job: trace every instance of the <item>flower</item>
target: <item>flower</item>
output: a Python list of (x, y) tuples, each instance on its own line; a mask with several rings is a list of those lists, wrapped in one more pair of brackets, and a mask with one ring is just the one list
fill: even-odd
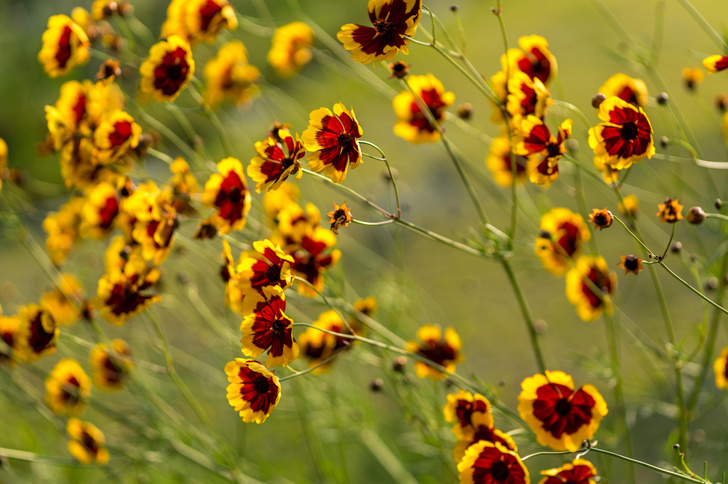
[(56, 414), (69, 414), (76, 415), (81, 414), (84, 410), (91, 393), (91, 381), (76, 360), (72, 359), (62, 359), (56, 365), (50, 373), (45, 382), (46, 390), (46, 402), (49, 408)]
[(47, 74), (53, 78), (68, 73), (73, 67), (87, 63), (90, 57), (89, 50), (89, 39), (84, 29), (66, 15), (54, 15), (49, 18), (47, 28), (42, 37), (43, 45), (38, 55), (38, 59)]
[(172, 189), (173, 199), (173, 206), (178, 213), (189, 213), (192, 209), (189, 203), (193, 194), (199, 193), (199, 186), (195, 177), (191, 174), (189, 166), (183, 158), (178, 156), (170, 166), (170, 170), (173, 175), (167, 184)]
[(590, 240), (591, 235), (582, 217), (566, 208), (555, 208), (541, 217), (540, 226), (541, 232), (535, 243), (535, 251), (545, 268), (555, 275), (559, 276), (564, 274), (570, 266), (571, 260), (577, 257), (584, 243)]
[(241, 258), (236, 270), (239, 280), (238, 286), (243, 290), (252, 289), (258, 292), (262, 292), (264, 288), (278, 287), (283, 290), (292, 285), (294, 278), (290, 268), (294, 262), (294, 258), (284, 252), (278, 245), (274, 245), (269, 239), (261, 241), (256, 241), (252, 244), (255, 250), (244, 253)]
[(312, 55), (311, 48), (314, 43), (314, 31), (306, 24), (299, 21), (294, 22), (284, 25), (276, 29), (273, 35), (271, 48), (268, 53), (267, 58), (268, 62), (280, 77), (285, 78), (291, 77), (296, 73), (312, 59)]
[(5, 346), (0, 343), (0, 367), (5, 364), (11, 366), (15, 364), (16, 354), (17, 348), (21, 337), (20, 330), (21, 324), (20, 319), (16, 316), (8, 317), (0, 315), (0, 339)]
[[(440, 327), (432, 325), (423, 325), (417, 332), (417, 338), (420, 342), (408, 341), (405, 349), (445, 368), (448, 373), (454, 372), (456, 365), (465, 358), (460, 351), (462, 344), (459, 336), (452, 327), (448, 327), (445, 331), (444, 340)], [(444, 378), (446, 374), (422, 361), (416, 361), (415, 370), (419, 378), (429, 377), (435, 380)]]
[(7, 169), (8, 152), (8, 148), (6, 143), (4, 139), (0, 138), (0, 188), (2, 188), (2, 181), (5, 177), (5, 173)]
[(640, 79), (633, 78), (622, 73), (617, 73), (612, 76), (599, 88), (598, 92), (609, 98), (615, 96), (631, 104), (635, 107), (646, 108), (648, 100), (648, 91), (645, 83)]
[(316, 289), (316, 291), (304, 283), (298, 282), (298, 292), (309, 297), (315, 296), (317, 291), (323, 290), (323, 273), (337, 263), (341, 256), (341, 252), (337, 249), (327, 252), (328, 249), (332, 249), (336, 243), (336, 236), (322, 227), (316, 227), (315, 229), (307, 231), (301, 241), (300, 246), (290, 253), (294, 259), (292, 270), (295, 275), (304, 279)]
[(638, 213), (639, 205), (639, 201), (636, 195), (628, 195), (620, 202), (618, 207), (620, 212), (624, 215), (632, 218), (636, 218)]
[(111, 342), (112, 347), (110, 351), (106, 345), (102, 343), (97, 344), (90, 352), (90, 359), (92, 370), (92, 376), (94, 384), (100, 388), (106, 390), (117, 390), (122, 389), (133, 367), (130, 349), (127, 343), (120, 339), (113, 339)]
[(169, 190), (161, 191), (152, 180), (136, 188), (133, 193), (123, 200), (122, 209), (133, 222), (131, 232), (133, 242), (141, 246), (141, 255), (146, 260), (152, 261), (156, 265), (161, 264), (170, 253), (174, 242), (175, 231), (179, 224), (177, 213), (174, 207), (173, 193)]
[(162, 37), (177, 35), (193, 44), (200, 41), (212, 42), (223, 27), (233, 31), (238, 25), (234, 9), (226, 0), (172, 0), (167, 10), (167, 18), (162, 27)]
[(519, 123), (519, 127), (516, 131), (516, 137), (514, 153), (528, 157), (528, 171), (531, 182), (542, 185), (552, 183), (558, 176), (558, 161), (566, 151), (565, 142), (571, 135), (572, 127), (572, 119), (566, 119), (558, 129), (558, 137), (553, 136), (542, 120), (532, 115), (529, 115)]
[(95, 130), (93, 136), (93, 142), (96, 149), (95, 156), (98, 163), (107, 164), (115, 162), (123, 157), (131, 150), (138, 146), (140, 136), (142, 131), (140, 127), (129, 114), (121, 110), (116, 110), (107, 114)]
[(512, 73), (516, 71), (520, 71), (526, 74), (529, 78), (533, 79), (537, 78), (546, 86), (556, 76), (557, 70), (557, 64), (555, 58), (548, 49), (548, 43), (546, 39), (537, 35), (520, 37), (518, 42), (520, 49), (513, 48), (501, 57), (501, 62), (503, 70), (508, 70)]
[(715, 360), (713, 367), (715, 374), (715, 381), (717, 388), (722, 389), (728, 390), (728, 347), (726, 347), (721, 350), (720, 356)]
[(577, 307), (577, 313), (583, 321), (594, 321), (601, 316), (602, 311), (612, 312), (611, 295), (615, 292), (617, 281), (615, 273), (609, 271), (606, 261), (600, 256), (581, 256), (576, 262), (576, 266), (569, 271), (566, 276), (566, 295), (570, 302)]
[(576, 459), (571, 463), (567, 463), (560, 467), (543, 471), (540, 473), (545, 476), (538, 484), (596, 484), (596, 481), (592, 478), (597, 476), (597, 471), (591, 463), (582, 459)]
[(205, 80), (205, 90), (204, 97), (208, 104), (214, 107), (226, 99), (238, 105), (247, 103), (259, 94), (259, 89), (256, 84), (261, 76), (259, 70), (248, 63), (247, 50), (241, 41), (235, 40), (221, 47), (216, 57), (206, 64), (203, 72)]
[(211, 217), (211, 221), (222, 235), (232, 230), (242, 230), (246, 223), (246, 217), (251, 205), (251, 195), (247, 188), (243, 167), (240, 161), (235, 158), (229, 157), (224, 159), (217, 164), (218, 173), (212, 174), (206, 183), (202, 199), (203, 204), (208, 207), (217, 209)]
[(72, 418), (68, 420), (67, 428), (67, 432), (71, 439), (68, 443), (69, 452), (81, 463), (87, 465), (93, 463), (103, 466), (109, 461), (109, 453), (105, 446), (105, 438), (103, 433), (94, 425), (88, 422), (84, 422), (76, 418)]
[(356, 119), (353, 109), (349, 112), (342, 103), (336, 103), (333, 114), (329, 109), (323, 107), (310, 113), (309, 127), (305, 130), (302, 136), (305, 148), (309, 151), (308, 160), (309, 168), (316, 172), (325, 171), (326, 176), (336, 183), (343, 183), (350, 165), (353, 170), (362, 162), (361, 150), (358, 139), (362, 136), (363, 132)]
[(646, 157), (651, 158), (655, 152), (651, 125), (642, 108), (636, 107), (617, 97), (609, 97), (599, 107), (598, 117), (604, 122), (589, 129), (589, 145), (594, 150), (595, 156), (600, 158), (603, 163), (617, 169), (624, 169)]
[(461, 484), (530, 484), (530, 479), (528, 471), (518, 455), (514, 452), (509, 450), (499, 443), (493, 443), (486, 441), (481, 441), (468, 448), (462, 460), (458, 463), (457, 467)]
[(625, 270), (625, 275), (633, 272), (636, 276), (642, 269), (642, 259), (639, 258), (633, 255), (621, 255), (622, 262), (617, 265)]
[(398, 52), (409, 54), (407, 46), (409, 40), (405, 38), (414, 36), (421, 17), (421, 0), (370, 0), (368, 5), (369, 17), (374, 27), (369, 27), (356, 24), (344, 24), (336, 37), (351, 54), (352, 60), (366, 64), (383, 60), (392, 60)]
[(231, 384), (227, 386), (227, 398), (230, 404), (238, 411), (244, 422), (263, 423), (278, 403), (281, 397), (281, 389), (278, 377), (255, 360), (237, 358), (225, 365), (225, 371)]
[(575, 452), (580, 448), (582, 441), (593, 438), (601, 420), (608, 412), (606, 402), (594, 386), (586, 384), (575, 391), (572, 377), (560, 371), (546, 371), (545, 375), (539, 374), (524, 379), (521, 385), (522, 390), (518, 397), (518, 412), (536, 435), (539, 444), (550, 447), (555, 450)]
[(697, 89), (698, 85), (703, 81), (703, 73), (700, 69), (696, 68), (685, 67), (682, 71), (682, 76), (683, 82), (686, 88), (691, 91)]
[(462, 438), (465, 432), (477, 425), (493, 426), (493, 419), (490, 402), (486, 398), (479, 394), (473, 394), (464, 390), (460, 390), (456, 393), (447, 395), (447, 403), (443, 410), (446, 422), (455, 422), (453, 429), (454, 435), (458, 438)]
[(512, 438), (507, 434), (493, 427), (494, 425), (476, 424), (457, 442), (452, 451), (452, 455), (455, 462), (460, 462), (468, 449), (476, 443), (484, 441), (498, 444), (511, 451), (517, 452), (517, 448)]
[(82, 211), (82, 220), (80, 228), (81, 234), (85, 237), (99, 239), (103, 238), (109, 235), (114, 228), (114, 223), (119, 212), (120, 197), (113, 185), (107, 182), (103, 182), (96, 185), (88, 191)]
[[(533, 115), (541, 120), (545, 115), (547, 107), (553, 103), (550, 97), (550, 93), (541, 80), (537, 78), (532, 79), (526, 74), (520, 71), (511, 72), (511, 76), (507, 83), (506, 109), (512, 119), (516, 119), (520, 116), (525, 118), (529, 115)], [(514, 129), (518, 125), (514, 123)]]
[(334, 204), (335, 207), (333, 211), (326, 214), (331, 218), (328, 222), (330, 224), (330, 228), (334, 234), (338, 234), (338, 229), (342, 227), (348, 226), (353, 219), (350, 210), (346, 205), (346, 202), (343, 202), (341, 206), (335, 203)]
[(42, 356), (49, 355), (55, 352), (57, 340), (60, 332), (50, 313), (45, 309), (35, 304), (29, 304), (19, 309), (18, 315), (19, 322), (19, 332), (18, 345), (16, 349), (19, 359), (25, 362), (31, 362), (36, 360)]
[(659, 210), (656, 214), (660, 219), (661, 222), (666, 223), (675, 223), (683, 218), (681, 211), (684, 207), (678, 203), (679, 199), (674, 199), (666, 198), (664, 203), (658, 204)]
[(333, 364), (333, 357), (346, 348), (350, 347), (352, 343), (351, 339), (338, 336), (325, 332), (326, 331), (343, 334), (351, 334), (344, 320), (333, 309), (320, 314), (317, 320), (313, 323), (313, 327), (308, 329), (299, 336), (298, 341), (300, 349), (300, 354), (310, 360), (309, 368), (315, 368), (312, 373), (319, 374), (328, 371)]
[(84, 296), (82, 287), (77, 278), (70, 274), (61, 273), (53, 289), (43, 294), (40, 300), (40, 305), (49, 312), (58, 326), (71, 326), (81, 315), (80, 305)]
[(241, 346), (242, 353), (247, 356), (255, 357), (267, 350), (269, 351), (266, 361), (266, 366), (286, 366), (297, 358), (299, 353), (299, 347), (292, 335), (293, 320), (284, 313), (286, 306), (285, 295), (279, 287), (267, 287), (260, 293), (256, 293), (246, 296), (244, 303), (245, 307), (251, 309), (243, 311), (249, 313), (242, 322), (240, 328), (242, 333)]
[(190, 46), (183, 38), (177, 35), (171, 35), (165, 39), (158, 42), (151, 47), (148, 58), (143, 62), (139, 69), (141, 77), (140, 90), (143, 94), (151, 96), (155, 100), (160, 102), (167, 101), (172, 101), (177, 98), (194, 74), (195, 66)]
[(596, 209), (592, 209), (592, 213), (590, 216), (588, 221), (593, 223), (595, 229), (602, 230), (611, 226), (613, 222), (613, 216), (611, 212), (605, 208), (600, 210)]
[[(455, 96), (452, 92), (446, 92), (441, 82), (431, 74), (423, 76), (410, 76), (408, 80), (409, 90), (400, 93), (393, 99), (393, 106), (398, 120), (394, 127), (394, 134), (412, 143), (434, 142), (440, 139), (441, 135), (440, 121), (445, 119), (445, 108), (453, 104)], [(431, 123), (429, 118), (423, 111), (422, 106), (426, 107), (435, 124)]]
[(107, 268), (107, 272), (99, 280), (95, 305), (100, 311), (102, 317), (114, 325), (119, 326), (123, 325), (127, 319), (140, 313), (146, 309), (153, 303), (161, 300), (160, 296), (147, 294), (146, 290), (150, 289), (158, 280), (160, 276), (159, 270), (152, 268), (148, 268), (141, 256), (133, 252), (122, 267)]
[(252, 159), (247, 169), (247, 173), (256, 184), (256, 192), (259, 193), (264, 190), (276, 190), (286, 181), (289, 175), (295, 175), (296, 179), (300, 179), (302, 175), (300, 159), (304, 157), (307, 152), (297, 134), (294, 140), (290, 132), (284, 129), (280, 129), (275, 132), (275, 137), (271, 136), (264, 141), (256, 142), (255, 149), (258, 155)]
[[(511, 144), (507, 136), (500, 136), (493, 139), (488, 156), (486, 158), (486, 164), (493, 176), (496, 184), (506, 187), (511, 186), (513, 182), (513, 175), (511, 162)], [(523, 183), (526, 178), (526, 166), (528, 161), (524, 156), (513, 154), (516, 165), (516, 183)]]
[(713, 55), (704, 59), (702, 63), (705, 69), (707, 69), (709, 75), (723, 70), (728, 69), (728, 56), (720, 55)]

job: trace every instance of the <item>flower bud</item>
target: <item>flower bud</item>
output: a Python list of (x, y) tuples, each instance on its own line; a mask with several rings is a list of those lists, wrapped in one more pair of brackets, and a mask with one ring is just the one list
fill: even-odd
[(688, 212), (686, 216), (687, 221), (692, 224), (697, 225), (701, 224), (706, 218), (706, 214), (701, 207), (692, 207)]

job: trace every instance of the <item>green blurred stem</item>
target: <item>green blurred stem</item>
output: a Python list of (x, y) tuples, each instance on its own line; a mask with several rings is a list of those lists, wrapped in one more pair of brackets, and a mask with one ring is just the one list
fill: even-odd
[(192, 89), (190, 91), (193, 96), (203, 109), (206, 115), (211, 122), (220, 139), (224, 151), (226, 156), (233, 156), (234, 150), (230, 139), (227, 132), (224, 127), (217, 114), (213, 111), (200, 93), (204, 88), (201, 82), (197, 79), (193, 77), (191, 85)]
[(314, 291), (320, 297), (321, 297), (324, 303), (335, 312), (344, 323), (347, 328), (352, 334), (356, 335), (356, 333), (348, 321), (340, 312), (335, 306), (330, 303), (326, 296), (307, 280), (298, 276), (294, 276), (294, 280), (299, 283), (307, 286)]
[(361, 441), (365, 446), (370, 451), (383, 467), (392, 477), (394, 482), (405, 484), (415, 484), (418, 482), (415, 478), (396, 457), (394, 453), (379, 436), (378, 434), (368, 429), (364, 429), (359, 434)]
[(395, 222), (395, 220), (393, 219), (383, 221), (379, 222), (367, 222), (359, 220), (353, 219), (352, 218), (352, 222), (356, 224), (367, 226), (377, 226), (390, 224)]
[(378, 146), (370, 142), (366, 141), (359, 141), (359, 143), (372, 147), (378, 151), (381, 156), (379, 160), (385, 162), (389, 175), (390, 179), (392, 183), (396, 201), (397, 211), (397, 217), (401, 217), (401, 213), (400, 202), (398, 191), (395, 178), (390, 165), (385, 154), (383, 152)]
[(726, 43), (719, 33), (712, 28), (712, 27), (697, 9), (693, 6), (689, 0), (677, 0), (688, 12), (706, 33), (716, 44), (723, 52), (728, 47)]
[(318, 178), (331, 184), (335, 186), (339, 189), (344, 191), (354, 196), (361, 201), (365, 203), (376, 210), (382, 213), (385, 217), (390, 218), (394, 218), (394, 215), (389, 213), (389, 212), (367, 198), (363, 196), (354, 190), (344, 185), (338, 184), (334, 182), (326, 176), (320, 174), (304, 168), (301, 168), (302, 171), (307, 174)]

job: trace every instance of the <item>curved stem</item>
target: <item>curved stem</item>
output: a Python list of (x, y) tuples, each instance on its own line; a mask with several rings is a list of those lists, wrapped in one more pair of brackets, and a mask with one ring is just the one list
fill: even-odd
[(390, 165), (385, 154), (383, 152), (378, 146), (370, 142), (366, 141), (359, 141), (360, 144), (362, 144), (373, 147), (375, 149), (380, 153), (381, 157), (379, 160), (385, 162), (389, 175), (390, 179), (392, 183), (395, 196), (396, 203), (397, 209), (397, 217), (401, 217), (400, 201), (396, 181)]

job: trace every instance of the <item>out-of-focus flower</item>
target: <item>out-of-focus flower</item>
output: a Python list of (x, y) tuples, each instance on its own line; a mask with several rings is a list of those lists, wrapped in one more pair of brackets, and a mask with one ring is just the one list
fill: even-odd
[(101, 466), (106, 465), (109, 459), (109, 453), (105, 446), (105, 438), (103, 433), (94, 425), (88, 422), (84, 422), (76, 418), (72, 418), (68, 420), (67, 428), (67, 432), (71, 439), (68, 443), (69, 452), (82, 464), (87, 465), (94, 463)]
[(341, 252), (337, 249), (333, 249), (336, 243), (336, 235), (320, 226), (315, 229), (307, 231), (301, 241), (300, 246), (289, 252), (294, 260), (292, 270), (295, 275), (308, 281), (316, 290), (301, 282), (298, 283), (298, 292), (309, 297), (315, 296), (317, 291), (322, 291), (324, 283), (323, 278), (324, 273), (331, 267), (336, 264), (341, 256)]
[(58, 362), (49, 375), (45, 382), (46, 390), (46, 402), (49, 408), (56, 414), (64, 414), (79, 415), (84, 411), (91, 392), (91, 381), (75, 359), (63, 359)]
[(213, 108), (226, 99), (238, 105), (247, 103), (257, 96), (260, 90), (256, 84), (260, 78), (260, 72), (256, 67), (249, 64), (246, 48), (241, 41), (235, 40), (221, 47), (216, 57), (206, 64), (203, 72), (205, 80), (205, 99)]
[(225, 371), (231, 384), (227, 386), (227, 398), (230, 404), (238, 411), (244, 422), (263, 423), (278, 403), (281, 397), (281, 389), (278, 377), (255, 360), (236, 359), (225, 365)]
[(263, 141), (256, 142), (255, 149), (258, 155), (252, 159), (247, 169), (247, 173), (256, 184), (256, 192), (259, 193), (264, 190), (276, 190), (286, 181), (289, 175), (293, 175), (299, 180), (302, 175), (300, 159), (305, 156), (306, 151), (298, 135), (294, 138), (288, 130), (281, 129), (276, 131), (276, 137), (270, 137)]
[(40, 305), (49, 312), (58, 326), (70, 326), (80, 317), (81, 313), (80, 306), (84, 296), (83, 288), (77, 278), (70, 274), (62, 273), (59, 277), (53, 289), (43, 294), (40, 300)]
[(104, 319), (117, 326), (123, 325), (127, 319), (140, 313), (153, 303), (161, 300), (161, 296), (145, 293), (159, 280), (160, 274), (157, 269), (149, 268), (141, 257), (132, 253), (121, 269), (113, 268), (103, 275), (98, 284), (97, 297), (94, 304)]
[(233, 31), (238, 25), (234, 9), (227, 0), (172, 0), (167, 10), (167, 18), (162, 27), (162, 37), (177, 35), (183, 38), (192, 44), (202, 41), (209, 43), (214, 41), (217, 35), (223, 27)]
[(200, 192), (199, 185), (195, 177), (191, 174), (189, 166), (183, 158), (178, 156), (170, 166), (170, 170), (173, 174), (167, 184), (172, 189), (173, 203), (174, 209), (179, 213), (187, 213), (191, 211), (190, 201), (192, 196)]
[(337, 35), (344, 48), (351, 52), (352, 61), (366, 63), (393, 59), (398, 52), (409, 54), (407, 46), (409, 40), (404, 37), (414, 37), (418, 25), (421, 17), (421, 0), (370, 0), (368, 5), (369, 17), (374, 27), (369, 27), (356, 24), (349, 24), (343, 25)]
[(8, 155), (8, 148), (6, 143), (4, 139), (0, 138), (0, 190), (2, 187), (2, 182), (5, 177), (7, 169)]
[(526, 378), (521, 384), (522, 390), (518, 398), (518, 412), (536, 435), (539, 444), (550, 447), (554, 450), (576, 452), (581, 446), (583, 440), (592, 439), (597, 430), (602, 419), (608, 412), (606, 403), (596, 388), (591, 385), (585, 385), (575, 390), (572, 377), (560, 371), (546, 371), (545, 375), (539, 374)]
[(20, 308), (18, 315), (20, 323), (18, 346), (16, 348), (16, 353), (21, 360), (25, 362), (32, 362), (43, 356), (52, 354), (56, 349), (57, 340), (60, 332), (50, 313), (43, 308), (35, 304), (29, 304)]
[[(488, 156), (486, 158), (486, 164), (493, 176), (496, 183), (505, 187), (511, 186), (513, 182), (513, 177), (511, 151), (511, 144), (506, 136), (500, 136), (493, 139)], [(516, 166), (516, 183), (523, 183), (526, 178), (526, 168), (528, 160), (524, 156), (513, 154)]]
[(620, 202), (618, 206), (620, 213), (626, 216), (630, 216), (632, 218), (636, 218), (639, 210), (639, 201), (636, 195), (629, 195), (624, 197), (622, 202)]
[(606, 207), (603, 209), (593, 209), (588, 221), (593, 223), (595, 229), (602, 230), (611, 226), (614, 219), (612, 214)]
[(666, 223), (675, 223), (678, 221), (683, 219), (681, 212), (683, 206), (679, 204), (677, 199), (666, 198), (665, 202), (658, 205), (659, 210), (656, 214), (660, 219), (661, 222)]
[(299, 352), (299, 347), (292, 335), (293, 320), (285, 314), (286, 304), (284, 292), (278, 287), (265, 287), (261, 293), (248, 294), (245, 299), (245, 307), (250, 307), (250, 311), (241, 324), (240, 329), (242, 334), (241, 345), (241, 352), (247, 356), (256, 357), (265, 351), (269, 350), (265, 366), (286, 366), (297, 359)]
[(347, 110), (342, 103), (336, 103), (333, 113), (327, 108), (323, 107), (310, 113), (309, 125), (302, 135), (302, 139), (305, 147), (309, 151), (308, 160), (308, 167), (316, 172), (325, 171), (326, 176), (336, 183), (340, 183), (344, 181), (349, 168), (354, 169), (361, 164), (362, 158), (359, 139), (363, 134), (362, 128), (357, 121), (353, 110)]
[[(512, 119), (525, 118), (530, 115), (534, 115), (536, 118), (543, 119), (546, 112), (547, 107), (553, 103), (550, 97), (550, 93), (540, 79), (536, 78), (532, 79), (527, 75), (520, 71), (515, 71), (507, 82), (506, 109)], [(518, 128), (515, 122), (513, 128)]]
[(538, 484), (597, 484), (593, 478), (597, 476), (597, 472), (594, 466), (588, 461), (581, 459), (575, 459), (573, 462), (564, 464), (562, 467), (542, 471), (541, 474), (545, 476)]
[(698, 68), (685, 67), (682, 71), (682, 79), (685, 86), (688, 90), (696, 90), (698, 86), (703, 80), (704, 76), (702, 71)]
[(720, 55), (713, 55), (704, 59), (702, 63), (705, 68), (708, 72), (708, 74), (712, 74), (723, 70), (728, 69), (728, 56)]
[(642, 269), (642, 259), (639, 258), (633, 255), (620, 255), (622, 261), (617, 265), (625, 270), (625, 275), (633, 272), (636, 276)]
[(311, 60), (312, 56), (311, 48), (314, 43), (314, 31), (306, 24), (300, 21), (296, 21), (280, 27), (276, 29), (273, 35), (271, 48), (267, 56), (268, 62), (280, 77), (285, 78), (291, 77), (299, 71)]
[(637, 107), (646, 108), (648, 100), (648, 91), (645, 83), (640, 79), (633, 78), (622, 73), (617, 73), (610, 77), (600, 88), (598, 92), (609, 98), (615, 96)]
[(119, 390), (123, 387), (133, 367), (129, 345), (124, 341), (120, 339), (113, 339), (111, 342), (112, 347), (110, 351), (105, 344), (101, 343), (92, 348), (90, 355), (90, 361), (92, 369), (92, 376), (94, 384), (100, 388), (106, 390)]
[(229, 157), (224, 159), (217, 164), (218, 173), (212, 174), (206, 183), (204, 192), (202, 196), (202, 202), (208, 207), (216, 209), (210, 219), (220, 233), (224, 234), (232, 230), (242, 230), (246, 222), (246, 217), (251, 205), (251, 195), (247, 188), (243, 167), (240, 161), (235, 158)]
[(47, 74), (51, 77), (57, 77), (67, 73), (75, 66), (85, 64), (90, 59), (89, 48), (89, 40), (85, 31), (69, 17), (65, 15), (54, 15), (49, 18), (47, 28), (42, 37), (43, 45), (38, 55), (38, 59)]
[[(454, 93), (446, 92), (441, 82), (431, 74), (423, 76), (409, 76), (408, 83), (411, 90), (401, 92), (393, 99), (393, 106), (398, 120), (394, 127), (394, 133), (404, 139), (413, 143), (432, 142), (439, 140), (441, 136), (439, 125), (445, 118), (445, 109), (454, 102)], [(424, 105), (438, 126), (432, 124), (421, 107), (420, 102)]]
[(105, 164), (115, 162), (125, 155), (131, 150), (137, 147), (142, 130), (141, 128), (127, 112), (117, 110), (104, 117), (99, 126), (95, 129), (93, 139), (96, 150), (96, 159), (98, 163)]
[(548, 85), (555, 77), (557, 72), (557, 65), (555, 57), (551, 54), (548, 48), (548, 43), (546, 39), (537, 35), (531, 35), (518, 38), (518, 42), (520, 49), (513, 48), (501, 57), (501, 64), (504, 71), (510, 70), (511, 75), (516, 71), (520, 71), (526, 74), (530, 79), (539, 79), (544, 85)]
[(51, 213), (43, 220), (43, 229), (48, 234), (46, 240), (46, 249), (53, 263), (57, 265), (63, 264), (73, 248), (76, 241), (79, 240), (79, 232), (82, 219), (81, 213), (84, 202), (83, 198), (73, 196), (63, 205), (62, 205), (58, 212)]
[(353, 220), (350, 209), (348, 209), (345, 202), (340, 206), (334, 202), (334, 210), (326, 215), (330, 217), (328, 223), (330, 224), (330, 228), (334, 233), (338, 235), (338, 229), (342, 227), (348, 226), (351, 221)]
[(12, 316), (8, 317), (0, 315), (0, 339), (5, 344), (5, 348), (0, 344), (0, 368), (4, 365), (11, 366), (15, 364), (16, 356), (16, 349), (19, 345), (21, 336), (20, 332), (21, 322), (17, 316)]
[(589, 145), (594, 150), (595, 156), (600, 158), (602, 162), (616, 169), (624, 169), (646, 157), (651, 158), (655, 152), (651, 125), (643, 110), (628, 103), (617, 97), (610, 97), (600, 104), (598, 115), (603, 122), (589, 129)]
[[(453, 328), (448, 327), (445, 331), (444, 338), (441, 330), (438, 326), (430, 325), (423, 325), (417, 332), (417, 341), (407, 341), (406, 351), (425, 358), (443, 367), (449, 372), (454, 372), (456, 365), (464, 359), (461, 351), (462, 344), (459, 336)], [(429, 377), (436, 380), (444, 378), (448, 375), (418, 360), (415, 364), (415, 370), (419, 378)]]
[(615, 273), (609, 271), (606, 261), (600, 256), (582, 256), (576, 261), (576, 266), (569, 271), (566, 276), (566, 294), (570, 302), (575, 305), (580, 318), (585, 321), (593, 321), (599, 318), (604, 311), (611, 314), (612, 308), (611, 296), (616, 290), (617, 281)]
[(331, 334), (325, 331), (343, 334), (351, 334), (344, 321), (333, 309), (320, 314), (318, 318), (313, 324), (314, 328), (309, 328), (298, 336), (300, 355), (310, 360), (309, 368), (315, 368), (312, 373), (317, 374), (329, 371), (334, 361), (329, 359), (350, 346), (353, 340)]
[(721, 389), (728, 390), (728, 347), (726, 347), (721, 350), (720, 356), (715, 360), (713, 367), (715, 375), (715, 381), (717, 388)]
[(493, 443), (486, 441), (481, 441), (469, 447), (464, 456), (457, 466), (461, 484), (493, 484), (502, 482), (509, 484), (529, 484), (530, 480), (528, 470), (516, 453), (508, 449), (499, 443)]
[(108, 236), (113, 229), (119, 210), (120, 198), (115, 188), (109, 183), (101, 183), (91, 188), (86, 195), (86, 200), (83, 206), (82, 213), (82, 222), (80, 228), (81, 236), (88, 238), (100, 239)]
[(564, 274), (570, 266), (572, 260), (578, 256), (584, 243), (590, 240), (591, 235), (582, 217), (566, 208), (555, 208), (541, 217), (540, 226), (541, 231), (535, 243), (535, 251), (545, 268), (555, 275), (559, 276)]
[(141, 76), (140, 87), (141, 93), (150, 96), (155, 100), (160, 102), (167, 101), (172, 101), (177, 98), (194, 74), (195, 66), (190, 46), (183, 38), (177, 35), (171, 35), (152, 46), (148, 57), (141, 65), (139, 71)]

